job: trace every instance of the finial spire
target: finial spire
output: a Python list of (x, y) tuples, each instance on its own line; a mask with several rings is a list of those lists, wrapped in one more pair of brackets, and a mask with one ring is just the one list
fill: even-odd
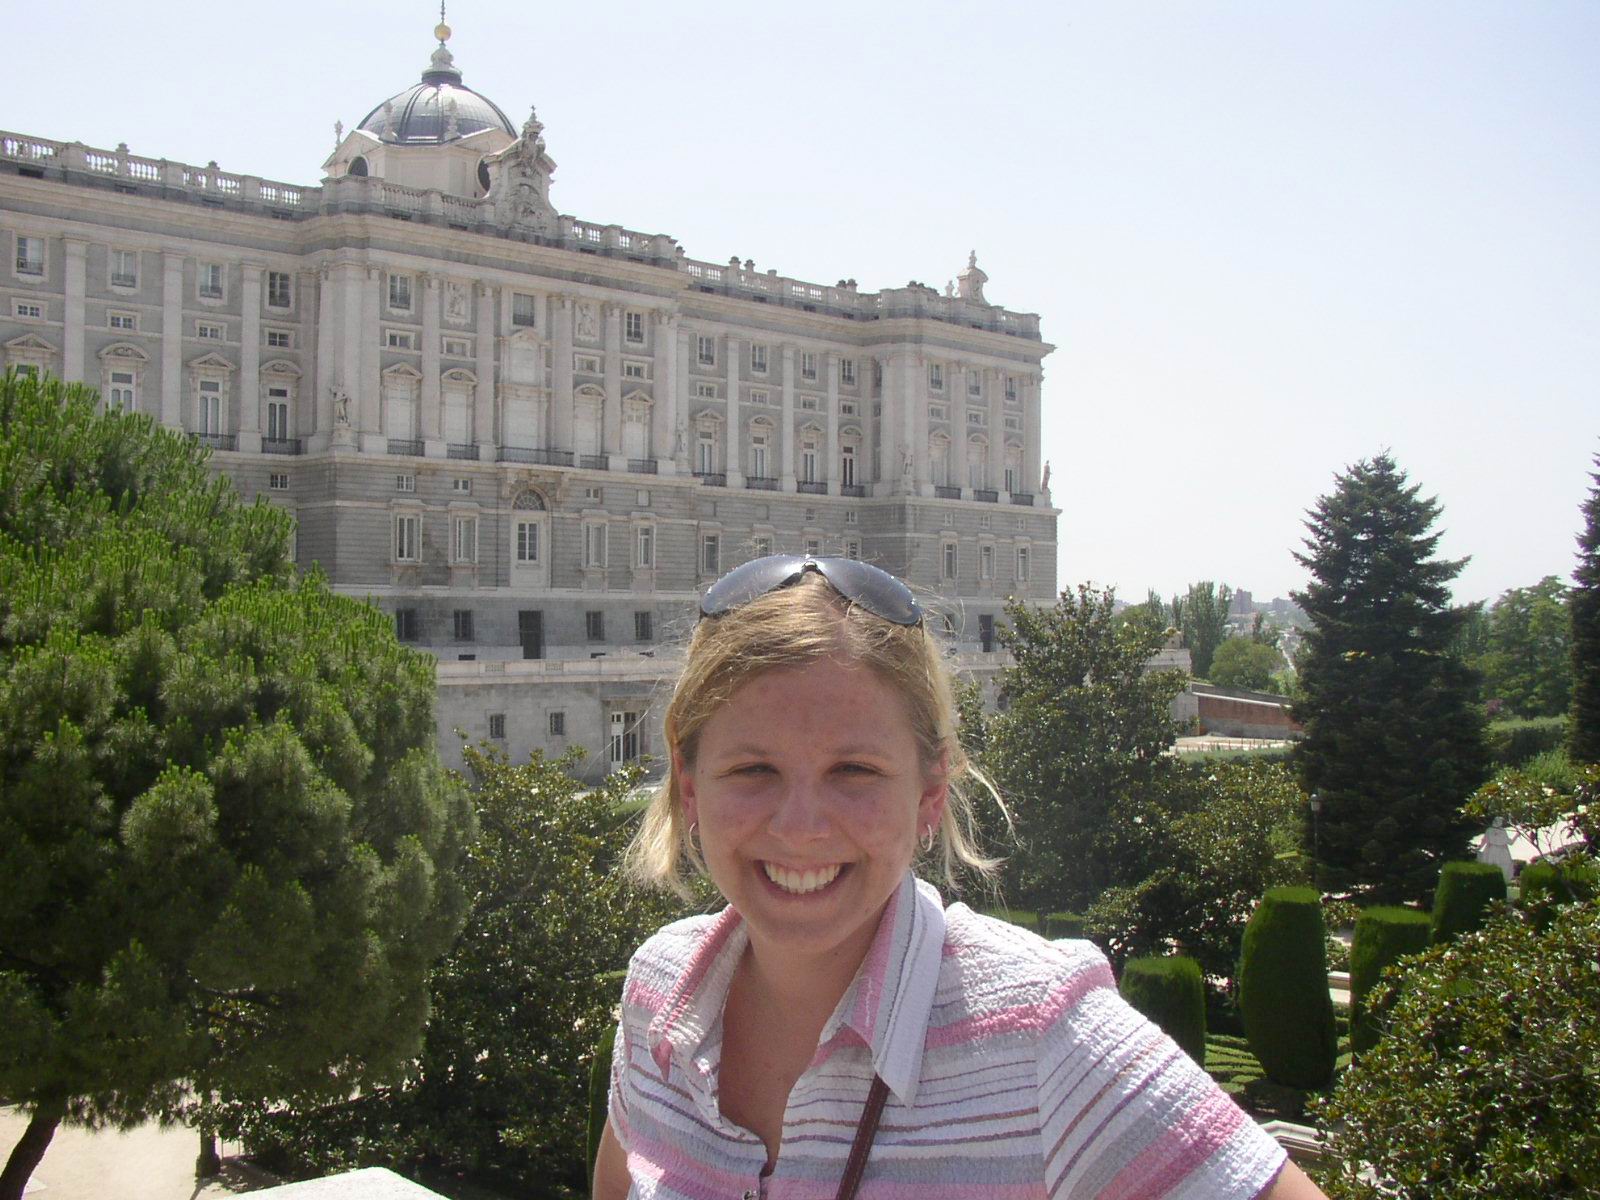
[(435, 36), (439, 41), (442, 48), (451, 36), (451, 29), (446, 23), (445, 0), (441, 0), (439, 22), (434, 31)]

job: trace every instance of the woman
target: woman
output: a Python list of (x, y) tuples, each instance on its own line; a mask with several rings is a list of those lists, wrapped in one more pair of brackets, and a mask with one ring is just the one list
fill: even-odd
[(1087, 942), (1050, 943), (942, 900), (911, 872), (919, 848), (949, 879), (955, 867), (992, 868), (976, 851), (948, 675), (908, 588), (877, 568), (852, 560), (777, 556), (745, 563), (710, 588), (664, 723), (671, 764), (633, 848), (632, 867), (642, 879), (682, 889), (685, 862), (706, 872), (729, 903), (721, 913), (676, 922), (649, 940), (630, 964), (594, 1190), (596, 1197), (835, 1197), (858, 1185), (861, 1197), (1262, 1197), (1307, 1200), (1321, 1194), (1174, 1044), (1119, 999), (1104, 958)]

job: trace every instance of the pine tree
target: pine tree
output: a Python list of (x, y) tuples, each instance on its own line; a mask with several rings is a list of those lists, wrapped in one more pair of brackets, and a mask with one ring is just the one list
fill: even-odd
[[(1600, 470), (1591, 475), (1591, 490), (1582, 507), (1585, 525), (1578, 538), (1579, 553), (1570, 600), (1572, 684), (1569, 731), (1569, 755), (1575, 763), (1600, 763)], [(1596, 465), (1600, 467), (1600, 456), (1596, 456)]]
[(1440, 534), (1431, 530), (1441, 510), (1436, 500), (1422, 497), (1387, 452), (1349, 468), (1309, 514), (1305, 553), (1295, 557), (1313, 576), (1308, 588), (1294, 596), (1311, 620), (1300, 678), (1304, 696), (1295, 710), (1307, 733), (1296, 757), (1305, 788), (1322, 799), (1318, 845), (1322, 881), (1333, 889), (1356, 888), (1383, 902), (1422, 898), (1433, 886), (1443, 861), (1464, 857), (1472, 828), (1458, 808), (1482, 781), (1487, 769), (1482, 716), (1473, 701), (1477, 680), (1451, 649), (1463, 615), (1450, 604), (1449, 584), (1465, 563), (1434, 558)]

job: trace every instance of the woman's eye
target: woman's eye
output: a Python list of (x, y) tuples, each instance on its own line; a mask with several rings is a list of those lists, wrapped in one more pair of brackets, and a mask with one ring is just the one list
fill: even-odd
[(877, 773), (874, 767), (861, 763), (845, 763), (840, 766), (839, 770), (848, 774), (872, 775)]

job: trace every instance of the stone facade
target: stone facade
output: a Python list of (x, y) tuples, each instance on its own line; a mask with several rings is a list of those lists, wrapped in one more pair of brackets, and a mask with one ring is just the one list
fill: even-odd
[(500, 741), (513, 756), (583, 745), (593, 774), (618, 759), (659, 751), (656, 709), (698, 588), (740, 561), (770, 551), (857, 555), (902, 576), (931, 602), (969, 666), (997, 666), (992, 629), (1006, 597), (1053, 598), (1057, 515), (1040, 481), (1041, 341), (1037, 318), (990, 304), (975, 256), (943, 294), (918, 283), (874, 293), (689, 258), (672, 238), (558, 215), (548, 201), (554, 165), (536, 116), (516, 130), (490, 102), (465, 88), (442, 39), (421, 82), (387, 100), (338, 143), (318, 188), (0, 132), (0, 353), (7, 367), (61, 375), (212, 445), (214, 467), (297, 517), (296, 560), (395, 614), (397, 633), (440, 658), (440, 729), (448, 759), (460, 761), (452, 729)]

